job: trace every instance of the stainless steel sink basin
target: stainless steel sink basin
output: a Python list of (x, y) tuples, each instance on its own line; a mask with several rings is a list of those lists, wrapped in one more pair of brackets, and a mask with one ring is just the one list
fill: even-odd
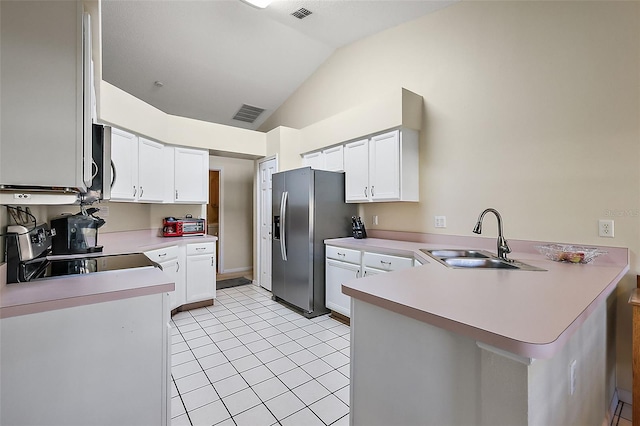
[(497, 269), (514, 270), (537, 271), (544, 271), (546, 270), (515, 260), (505, 260), (501, 259), (489, 252), (483, 250), (463, 249), (438, 249), (434, 250), (422, 249), (420, 250), (425, 253), (438, 262), (450, 268), (467, 269)]
[(498, 259), (488, 258), (445, 258), (443, 260), (446, 265), (459, 268), (480, 268), (503, 269), (518, 269), (518, 267), (512, 264)]
[(475, 250), (460, 250), (448, 249), (444, 250), (421, 250), (434, 257), (442, 259), (447, 258), (490, 258), (492, 254), (481, 251)]

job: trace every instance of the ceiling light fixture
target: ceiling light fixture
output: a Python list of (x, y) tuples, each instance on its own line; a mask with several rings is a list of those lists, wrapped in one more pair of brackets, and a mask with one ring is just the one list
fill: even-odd
[(271, 0), (240, 0), (243, 2), (252, 6), (256, 8), (263, 9), (267, 7), (273, 1)]

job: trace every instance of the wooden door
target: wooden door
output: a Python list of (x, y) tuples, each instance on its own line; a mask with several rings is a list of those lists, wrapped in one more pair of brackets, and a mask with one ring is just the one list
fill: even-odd
[[(207, 206), (207, 218), (209, 234), (214, 235), (219, 237), (219, 230), (220, 222), (219, 224), (220, 208), (220, 170), (209, 170), (209, 198)], [(219, 239), (216, 243), (216, 264), (220, 266), (219, 259), (220, 245)]]

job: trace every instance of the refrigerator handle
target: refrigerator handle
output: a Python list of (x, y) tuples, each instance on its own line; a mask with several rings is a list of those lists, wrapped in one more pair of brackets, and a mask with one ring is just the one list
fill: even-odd
[(288, 198), (288, 192), (285, 190), (282, 194), (280, 209), (280, 217), (281, 215), (280, 224), (280, 240), (281, 256), (283, 261), (287, 261), (286, 236), (286, 210)]

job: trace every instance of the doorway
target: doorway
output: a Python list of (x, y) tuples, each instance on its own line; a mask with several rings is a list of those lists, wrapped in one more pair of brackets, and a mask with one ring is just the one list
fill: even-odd
[(272, 256), (272, 176), (277, 170), (277, 157), (271, 157), (258, 163), (257, 179), (258, 215), (258, 259), (257, 264), (258, 272), (257, 276), (259, 285), (268, 290), (271, 290)]
[(221, 269), (220, 260), (220, 179), (220, 170), (209, 170), (209, 198), (207, 206), (207, 233), (218, 237), (216, 244), (216, 258), (217, 272), (219, 273)]

